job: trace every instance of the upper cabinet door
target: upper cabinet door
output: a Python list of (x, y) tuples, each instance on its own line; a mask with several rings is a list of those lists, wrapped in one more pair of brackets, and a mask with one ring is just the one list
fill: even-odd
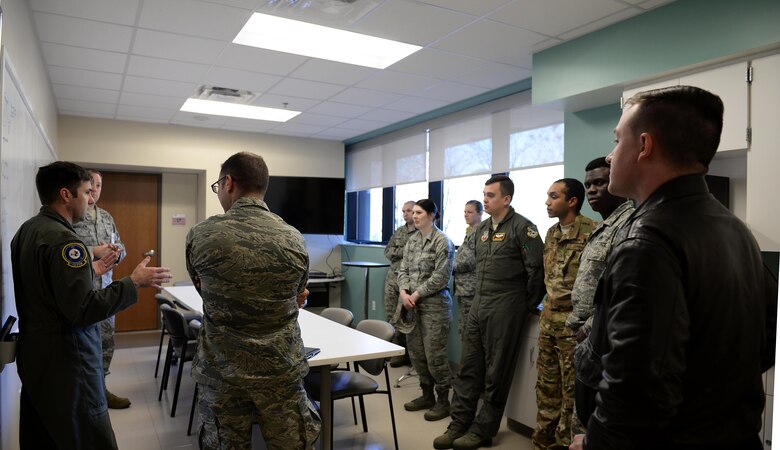
[(724, 104), (724, 121), (720, 144), (718, 151), (725, 151), (739, 149), (745, 149), (749, 147), (747, 132), (749, 125), (748, 103), (749, 93), (748, 85), (746, 78), (748, 67), (747, 61), (680, 77), (679, 85), (688, 85), (702, 88), (720, 96)]

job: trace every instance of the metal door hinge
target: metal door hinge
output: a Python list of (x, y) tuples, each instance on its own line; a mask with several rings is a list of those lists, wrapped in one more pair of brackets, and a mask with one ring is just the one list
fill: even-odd
[(748, 83), (752, 83), (753, 79), (753, 67), (748, 65), (746, 73), (746, 77), (745, 81)]
[(751, 127), (747, 127), (746, 130), (746, 139), (747, 143), (751, 143), (752, 139), (752, 129)]

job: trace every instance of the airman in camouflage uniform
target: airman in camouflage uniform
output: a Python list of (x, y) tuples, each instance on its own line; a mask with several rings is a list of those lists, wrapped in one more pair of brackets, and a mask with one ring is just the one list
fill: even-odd
[[(94, 260), (93, 267), (95, 269), (94, 288), (98, 289), (105, 288), (113, 282), (113, 267), (121, 261), (127, 255), (121, 240), (113, 218), (107, 211), (97, 206), (102, 188), (102, 174), (95, 169), (88, 169), (92, 179), (92, 195), (94, 203), (89, 209), (84, 220), (73, 225), (75, 230), (87, 246)], [(108, 375), (115, 348), (115, 316), (102, 320), (100, 325), (104, 377)], [(116, 409), (121, 409), (129, 407), (131, 403), (129, 399), (117, 396), (106, 389), (107, 400), (109, 408)], [(115, 263), (109, 263), (110, 267), (103, 267), (101, 262), (106, 250), (116, 252), (116, 259)]]
[[(414, 222), (418, 230), (409, 239), (404, 249), (404, 254), (398, 274), (399, 289), (403, 294), (414, 297), (414, 308), (417, 312), (416, 324), (407, 337), (408, 350), (412, 364), (417, 372), (423, 393), (422, 397), (405, 404), (405, 409), (412, 411), (437, 407), (426, 413), (426, 420), (439, 420), (449, 415), (449, 393), (451, 386), (451, 374), (447, 351), (447, 344), (451, 320), (451, 308), (452, 302), (449, 290), (454, 254), (454, 247), (450, 239), (432, 223), (438, 213), (435, 203), (428, 199), (417, 201), (414, 207)], [(439, 403), (434, 406), (434, 386)]]
[(533, 435), (534, 449), (567, 449), (571, 441), (570, 425), (574, 399), (574, 373), (572, 357), (576, 342), (573, 331), (564, 324), (572, 309), (571, 292), (579, 268), (580, 256), (595, 225), (593, 220), (579, 213), (584, 197), (584, 187), (578, 180), (567, 178), (554, 182), (548, 193), (547, 207), (549, 216), (560, 220), (549, 229), (545, 240), (544, 253), (545, 282), (547, 294), (540, 320), (539, 351), (537, 362), (538, 376), (536, 386), (537, 407), (537, 426)]
[[(575, 334), (577, 345), (573, 356), (575, 365), (575, 398), (582, 399), (588, 390), (583, 387), (583, 382), (594, 394), (598, 383), (585, 383), (582, 375), (577, 372), (578, 355), (585, 350), (585, 340), (590, 333), (594, 311), (594, 297), (598, 283), (605, 269), (607, 259), (612, 249), (613, 240), (617, 232), (624, 224), (634, 210), (633, 203), (608, 192), (610, 168), (604, 157), (593, 159), (585, 168), (586, 172), (584, 183), (588, 200), (593, 210), (600, 214), (604, 220), (593, 230), (580, 259), (580, 265), (571, 295), (573, 309), (566, 320), (566, 324)], [(571, 435), (584, 434), (586, 429), (578, 415), (575, 401), (572, 416)]]
[(466, 320), (473, 301), (476, 285), (476, 256), (473, 245), (469, 242), (474, 239), (474, 230), (481, 221), (484, 209), (482, 203), (476, 200), (469, 200), (464, 207), (464, 218), (467, 224), (464, 240), (457, 252), (453, 268), (453, 291), (458, 303), (458, 325), (460, 338), (462, 343), (464, 335)]
[[(390, 263), (390, 267), (387, 273), (384, 288), (384, 304), (386, 313), (387, 321), (391, 320), (397, 308), (399, 297), (399, 292), (397, 276), (403, 257), (404, 248), (409, 238), (416, 230), (412, 221), (412, 209), (414, 205), (414, 201), (408, 201), (404, 203), (402, 210), (405, 223), (397, 228), (394, 232), (384, 250), (384, 254)], [(395, 356), (390, 359), (390, 365), (393, 367), (398, 367), (409, 363), (409, 357), (406, 353), (405, 355)], [(393, 343), (406, 348), (406, 337), (403, 333), (397, 332), (393, 338)]]
[(186, 238), (186, 260), (188, 272), (203, 299), (204, 316), (192, 372), (199, 385), (200, 449), (236, 449), (251, 448), (251, 422), (253, 411), (269, 450), (311, 449), (320, 431), (319, 419), (312, 415), (302, 380), (308, 371), (298, 321), (297, 295), (305, 290), (308, 276), (309, 258), (302, 235), (270, 211), (262, 199), (268, 185), (268, 169), (260, 155), (237, 153), (222, 164), (219, 180), (212, 186), (226, 214), (214, 216), (193, 227)]

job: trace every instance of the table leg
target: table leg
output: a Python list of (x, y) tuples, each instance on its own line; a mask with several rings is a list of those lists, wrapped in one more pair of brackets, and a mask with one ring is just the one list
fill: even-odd
[(331, 408), (332, 404), (331, 399), (331, 372), (330, 365), (325, 365), (320, 368), (321, 373), (320, 398), (320, 413), (322, 421), (320, 439), (321, 444), (320, 447), (321, 450), (331, 450), (332, 444), (332, 422), (333, 418)]
[(369, 269), (367, 266), (365, 269), (365, 290), (364, 319), (368, 319), (369, 317)]

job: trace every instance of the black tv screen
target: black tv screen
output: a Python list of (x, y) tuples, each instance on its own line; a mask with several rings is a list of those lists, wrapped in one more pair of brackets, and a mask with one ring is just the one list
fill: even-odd
[(266, 194), (264, 199), (272, 212), (280, 216), (289, 224), (304, 234), (320, 234), (343, 235), (344, 225), (344, 210), (345, 180), (340, 178), (297, 177), (284, 176), (271, 176)]

